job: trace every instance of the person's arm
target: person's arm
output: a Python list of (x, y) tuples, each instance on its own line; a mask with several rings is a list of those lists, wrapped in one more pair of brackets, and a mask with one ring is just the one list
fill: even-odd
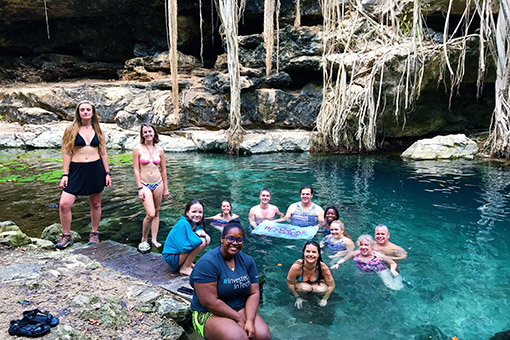
[(273, 221), (274, 222), (290, 221), (293, 213), (294, 213), (296, 208), (296, 204), (294, 203), (289, 206), (285, 216), (280, 218)]
[(209, 311), (218, 316), (230, 318), (236, 322), (244, 329), (245, 324), (246, 320), (241, 314), (230, 307), (223, 301), (218, 297), (217, 292), (217, 281), (212, 282), (202, 283), (194, 282), (194, 288), (201, 305)]
[(72, 157), (71, 153), (67, 151), (63, 151), (63, 172), (60, 183), (60, 188), (63, 189), (68, 186), (68, 180), (69, 170), (70, 164)]
[(296, 279), (298, 276), (301, 269), (299, 265), (296, 263), (294, 263), (289, 270), (286, 281), (289, 289), (296, 300), (295, 305), (298, 309), (301, 309), (303, 301), (299, 294), (296, 290)]
[(319, 304), (319, 305), (323, 307), (327, 305), (327, 302), (329, 298), (335, 287), (335, 283), (332, 274), (330, 270), (326, 264), (322, 262), (321, 264), (322, 274), (326, 284), (328, 286), (328, 290), (327, 291), (322, 298)]
[(328, 235), (324, 237), (320, 242), (320, 247), (323, 248), (324, 248), (325, 244), (325, 241), (329, 238), (331, 238), (331, 235)]
[(219, 213), (213, 216), (208, 217), (204, 217), (204, 220), (220, 219), (221, 219), (221, 213)]
[(348, 260), (352, 259), (358, 252), (354, 251), (353, 251), (349, 253), (344, 257), (338, 261), (337, 262), (336, 264), (331, 267), (331, 269), (335, 269), (339, 268), (339, 266)]
[(142, 183), (141, 182), (141, 172), (139, 160), (140, 154), (138, 147), (133, 148), (133, 160), (132, 158), (134, 174), (137, 190), (137, 194), (139, 198), (143, 201), (145, 200), (145, 196)]
[(255, 207), (252, 207), (249, 212), (249, 216), (248, 217), (250, 225), (253, 229), (257, 227), (255, 211)]
[(250, 339), (255, 336), (255, 320), (257, 313), (258, 307), (260, 300), (260, 292), (258, 283), (252, 283), (250, 287), (250, 292), (246, 300), (245, 306), (246, 320), (244, 327), (243, 327), (247, 334)]
[(395, 261), (394, 261), (389, 257), (379, 252), (375, 252), (375, 255), (389, 267), (391, 272), (394, 277), (398, 276), (399, 274), (396, 269), (397, 269), (397, 265)]
[(160, 158), (160, 168), (162, 180), (164, 188), (163, 196), (164, 198), (168, 198), (169, 197), (169, 193), (167, 181), (167, 174), (166, 165), (165, 154), (164, 150), (158, 147)]
[(317, 214), (318, 222), (317, 227), (319, 228), (325, 224), (324, 214), (324, 210), (319, 206), (317, 204)]
[(100, 152), (100, 157), (102, 161), (105, 170), (107, 174), (106, 173), (105, 180), (105, 185), (106, 187), (110, 187), (112, 183), (111, 178), (109, 167), (107, 151), (106, 150), (106, 140), (104, 132), (101, 129), (102, 139), (103, 141)]
[(280, 211), (278, 207), (276, 206), (274, 206), (275, 210), (275, 215), (279, 215), (281, 219), (283, 216), (285, 215), (281, 212)]
[(407, 251), (402, 248), (403, 247), (397, 246), (395, 244), (395, 248), (393, 249), (392, 250), (392, 254), (393, 255), (389, 256), (392, 260), (402, 260), (407, 258)]

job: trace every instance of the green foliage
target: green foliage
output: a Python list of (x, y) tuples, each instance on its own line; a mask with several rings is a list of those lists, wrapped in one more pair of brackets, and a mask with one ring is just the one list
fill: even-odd
[(113, 154), (109, 155), (109, 163), (112, 164), (118, 165), (127, 164), (131, 164), (132, 162), (132, 154), (130, 153), (124, 153), (122, 154)]

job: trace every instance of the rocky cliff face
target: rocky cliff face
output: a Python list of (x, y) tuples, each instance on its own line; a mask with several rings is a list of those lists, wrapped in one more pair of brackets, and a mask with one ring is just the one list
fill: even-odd
[[(229, 87), (225, 56), (218, 30), (218, 20), (215, 13), (211, 25), (211, 1), (202, 2), (203, 31), (200, 35), (198, 1), (179, 1), (179, 61), (180, 113), (174, 114), (171, 101), (171, 83), (168, 78), (169, 67), (165, 31), (164, 1), (158, 0), (40, 1), (2, 0), (0, 8), (0, 16), (5, 19), (0, 30), (0, 80), (4, 84), (0, 90), (0, 114), (5, 121), (38, 124), (72, 119), (74, 103), (87, 98), (96, 103), (104, 121), (114, 123), (125, 129), (136, 128), (141, 122), (149, 121), (159, 126), (163, 132), (198, 127), (209, 130), (228, 128)], [(263, 0), (248, 1), (240, 31), (240, 53), (242, 80), (242, 106), (243, 126), (247, 129), (313, 129), (322, 99), (321, 43), (322, 39), (321, 13), (318, 1), (301, 1), (302, 28), (296, 29), (291, 27), (295, 10), (293, 0), (282, 0), (279, 60), (279, 72), (265, 77), (264, 52), (262, 37)], [(427, 62), (421, 97), (412, 111), (397, 117), (393, 114), (392, 99), (396, 92), (401, 71), (398, 58), (390, 62), (384, 83), (387, 105), (378, 122), (379, 139), (416, 137), (435, 133), (463, 131), (467, 129), (488, 129), (491, 114), (494, 106), (492, 84), (487, 85), (481, 98), (476, 100), (475, 78), (470, 76), (470, 64), (459, 96), (454, 97), (451, 105), (442, 85), (438, 83), (440, 62), (432, 56)], [(427, 5), (430, 24), (441, 31), (440, 14), (446, 5), (443, 0)], [(46, 86), (28, 87), (27, 83), (49, 82)], [(201, 38), (203, 42), (202, 65), (200, 50)], [(441, 34), (429, 29), (431, 36)], [(46, 21), (44, 2), (47, 10), (48, 27)]]

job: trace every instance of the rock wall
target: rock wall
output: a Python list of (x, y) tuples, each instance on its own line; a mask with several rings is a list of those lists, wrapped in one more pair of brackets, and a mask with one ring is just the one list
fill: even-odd
[[(104, 122), (114, 123), (123, 129), (134, 129), (142, 122), (153, 122), (164, 134), (191, 128), (213, 131), (228, 129), (229, 86), (225, 55), (218, 32), (217, 19), (211, 24), (211, 10), (209, 1), (203, 3), (204, 29), (204, 64), (200, 59), (200, 33), (198, 21), (198, 1), (179, 1), (179, 73), (180, 113), (175, 115), (172, 105), (165, 29), (164, 2), (159, 0), (95, 1), (46, 0), (50, 35), (48, 39), (43, 2), (3, 0), (0, 15), (6, 19), (0, 32), (0, 118), (5, 122), (37, 124), (72, 120), (75, 102), (88, 99), (96, 104)], [(247, 130), (300, 129), (313, 131), (322, 100), (321, 45), (322, 41), (321, 12), (317, 1), (301, 0), (302, 28), (294, 29), (291, 25), (295, 11), (293, 0), (282, 0), (279, 60), (279, 72), (266, 77), (265, 72), (262, 27), (263, 0), (248, 1), (240, 31), (240, 54), (242, 81), (242, 125)], [(476, 100), (476, 80), (469, 71), (460, 90), (449, 107), (449, 98), (439, 81), (440, 57), (432, 55), (427, 61), (421, 97), (413, 109), (405, 115), (395, 116), (392, 104), (401, 72), (398, 56), (389, 62), (384, 82), (386, 106), (379, 119), (378, 126), (379, 139), (409, 138), (477, 129), (487, 130), (494, 105), (492, 84), (487, 84), (482, 97)], [(427, 5), (429, 18), (436, 18), (445, 8), (445, 1), (436, 1)], [(469, 54), (468, 71), (475, 64), (475, 52)], [(456, 3), (454, 7), (459, 14), (463, 6)]]

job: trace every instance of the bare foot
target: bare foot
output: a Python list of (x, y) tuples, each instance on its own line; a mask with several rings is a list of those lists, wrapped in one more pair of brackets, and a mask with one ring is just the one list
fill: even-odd
[(179, 272), (182, 275), (189, 276), (191, 274), (192, 268), (181, 268)]
[(151, 243), (157, 248), (161, 247), (161, 243), (157, 242), (158, 241), (151, 240)]

